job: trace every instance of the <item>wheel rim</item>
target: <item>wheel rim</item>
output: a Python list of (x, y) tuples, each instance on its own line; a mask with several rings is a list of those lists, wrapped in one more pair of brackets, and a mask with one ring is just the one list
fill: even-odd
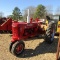
[(24, 45), (20, 44), (16, 47), (16, 53), (19, 54), (23, 51), (23, 46)]

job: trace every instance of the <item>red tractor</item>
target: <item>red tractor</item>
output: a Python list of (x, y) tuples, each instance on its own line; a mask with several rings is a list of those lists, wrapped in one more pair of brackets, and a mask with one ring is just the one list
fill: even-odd
[[(12, 38), (9, 49), (11, 53), (12, 53), (16, 56), (17, 56), (23, 52), (25, 47), (25, 45), (23, 41), (21, 40), (25, 39), (24, 40), (30, 37), (33, 37), (38, 35), (45, 34), (45, 41), (49, 43), (52, 43), (54, 39), (54, 33), (53, 26), (54, 28), (54, 23), (50, 23), (50, 25), (48, 26), (50, 26), (47, 30), (46, 32), (43, 26), (43, 28), (41, 27), (42, 23), (43, 22), (38, 21), (37, 23), (36, 21), (34, 22), (29, 23), (25, 22), (13, 22), (12, 27), (12, 36), (13, 34)], [(48, 32), (49, 32), (49, 33), (48, 34)]]
[(38, 36), (44, 34), (45, 34), (45, 41), (49, 43), (52, 43), (54, 40), (55, 28), (54, 30), (55, 26), (55, 25), (53, 21), (50, 22), (47, 29), (45, 31), (44, 26), (42, 28), (43, 22), (37, 19), (37, 20), (32, 22), (32, 18), (30, 22), (29, 16), (28, 14), (27, 18), (27, 22), (13, 22), (12, 27), (12, 38), (9, 49), (11, 53), (15, 55), (16, 56), (20, 55), (24, 50), (25, 46), (24, 42), (22, 41), (30, 37)]

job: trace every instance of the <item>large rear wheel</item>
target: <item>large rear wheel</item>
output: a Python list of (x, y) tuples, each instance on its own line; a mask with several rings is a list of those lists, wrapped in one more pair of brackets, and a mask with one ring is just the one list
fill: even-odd
[(55, 26), (54, 22), (50, 22), (46, 31), (45, 37), (45, 41), (48, 43), (52, 43), (54, 40), (55, 30)]

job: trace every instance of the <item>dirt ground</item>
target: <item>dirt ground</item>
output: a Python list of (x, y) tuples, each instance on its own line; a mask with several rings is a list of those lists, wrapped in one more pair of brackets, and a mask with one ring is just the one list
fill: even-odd
[(52, 44), (48, 44), (44, 42), (44, 39), (40, 38), (40, 39), (36, 37), (35, 38), (31, 38), (26, 41), (24, 41), (25, 43), (25, 50), (23, 54), (22, 54), (18, 57), (15, 56), (9, 52), (9, 46), (11, 39), (11, 34), (0, 34), (0, 60), (56, 60), (56, 52), (57, 48), (56, 50), (57, 46), (58, 39), (56, 36), (54, 42)]

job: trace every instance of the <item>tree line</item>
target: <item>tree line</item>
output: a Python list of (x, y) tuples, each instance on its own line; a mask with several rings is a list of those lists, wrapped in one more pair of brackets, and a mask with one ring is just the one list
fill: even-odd
[[(30, 6), (25, 9), (23, 14), (22, 14), (20, 9), (17, 7), (15, 7), (12, 13), (13, 14), (8, 16), (8, 17), (13, 19), (14, 20), (24, 20), (24, 22), (27, 18), (27, 10), (29, 9), (30, 14), (30, 18), (35, 18), (33, 19), (37, 18), (41, 18), (39, 19), (47, 17), (45, 16), (47, 15), (52, 15), (51, 11), (49, 14), (48, 8), (50, 11), (51, 9), (52, 8), (49, 9), (49, 6), (47, 9), (44, 5), (40, 4), (41, 5), (36, 6), (38, 7)], [(0, 17), (2, 17), (3, 13), (0, 13)]]

